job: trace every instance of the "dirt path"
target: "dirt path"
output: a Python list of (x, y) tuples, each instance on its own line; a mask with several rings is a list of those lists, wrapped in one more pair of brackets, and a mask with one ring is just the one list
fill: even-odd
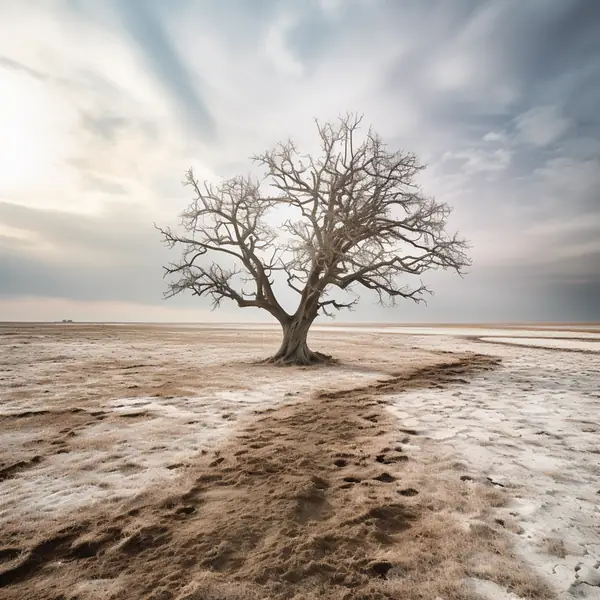
[(410, 388), (437, 387), (466, 380), (473, 371), (493, 368), (497, 360), (482, 355), (446, 356), (445, 362), (352, 390), (317, 394), (308, 401), (266, 411), (234, 439), (188, 471), (186, 486), (143, 494), (115, 512), (75, 515), (70, 525), (32, 540), (19, 539), (18, 532), (4, 532), (0, 554), (0, 595), (7, 599), (147, 599), (158, 600), (327, 599), (442, 598), (446, 600), (474, 598), (474, 592), (465, 582), (468, 576), (491, 580), (525, 598), (551, 598), (551, 592), (513, 557), (504, 529), (517, 525), (494, 521), (492, 508), (505, 502), (504, 494), (488, 482), (476, 482), (463, 475), (465, 466), (437, 453), (435, 445), (418, 460), (410, 460), (405, 450), (419, 432), (403, 429), (385, 408), (387, 394)]

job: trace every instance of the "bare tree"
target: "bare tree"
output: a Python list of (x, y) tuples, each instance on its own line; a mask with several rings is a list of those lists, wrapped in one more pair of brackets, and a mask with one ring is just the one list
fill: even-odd
[[(190, 169), (184, 183), (192, 188), (195, 200), (182, 215), (183, 234), (159, 228), (168, 247), (182, 246), (182, 259), (164, 268), (171, 278), (167, 298), (189, 289), (194, 295), (210, 297), (215, 308), (226, 298), (241, 306), (266, 309), (283, 327), (283, 342), (277, 353), (269, 360), (283, 364), (310, 364), (322, 361), (329, 357), (310, 350), (307, 344), (307, 334), (317, 315), (353, 307), (359, 299), (355, 294), (342, 300), (329, 296), (336, 288), (349, 292), (360, 286), (375, 291), (381, 303), (393, 303), (400, 298), (421, 302), (428, 288), (421, 283), (412, 286), (398, 281), (401, 275), (411, 280), (430, 269), (451, 269), (461, 274), (469, 264), (466, 241), (445, 232), (450, 206), (423, 195), (415, 182), (415, 175), (423, 168), (414, 154), (401, 151), (391, 152), (376, 133), (370, 129), (361, 140), (357, 140), (361, 118), (350, 113), (333, 123), (317, 124), (321, 153), (318, 158), (300, 154), (293, 142), (281, 143), (274, 149), (253, 157), (254, 161), (266, 169), (266, 179), (276, 191), (273, 195), (264, 195), (261, 182), (248, 177), (236, 177), (216, 185), (198, 183)], [(274, 283), (279, 275), (298, 296), (297, 307), (292, 314), (284, 309), (274, 294)], [(268, 224), (277, 213), (287, 212), (288, 218), (276, 228)]]

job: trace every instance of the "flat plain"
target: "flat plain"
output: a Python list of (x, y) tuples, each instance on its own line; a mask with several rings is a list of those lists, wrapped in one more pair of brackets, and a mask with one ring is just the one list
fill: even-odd
[(114, 325), (70, 324), (0, 324), (0, 597), (73, 600), (151, 598), (155, 600), (362, 598), (600, 598), (600, 329), (599, 325), (457, 326), (320, 326), (311, 333), (311, 346), (339, 358), (339, 365), (284, 368), (259, 363), (278, 347), (279, 331), (269, 326)]

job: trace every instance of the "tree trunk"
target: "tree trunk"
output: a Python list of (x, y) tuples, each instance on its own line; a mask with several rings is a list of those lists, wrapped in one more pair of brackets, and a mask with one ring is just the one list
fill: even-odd
[(283, 340), (279, 350), (269, 361), (277, 364), (286, 365), (311, 365), (324, 362), (332, 357), (320, 353), (311, 351), (308, 346), (307, 339), (308, 332), (313, 322), (314, 318), (295, 318), (289, 323), (282, 324), (283, 332)]

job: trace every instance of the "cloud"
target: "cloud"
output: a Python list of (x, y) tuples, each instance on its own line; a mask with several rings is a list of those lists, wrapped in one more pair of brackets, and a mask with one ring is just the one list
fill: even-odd
[(117, 11), (122, 19), (126, 29), (142, 50), (145, 61), (158, 80), (168, 91), (176, 104), (180, 106), (184, 114), (186, 123), (196, 130), (199, 136), (212, 137), (215, 133), (215, 123), (200, 91), (201, 83), (192, 74), (182, 57), (178, 53), (161, 24), (161, 18), (153, 11), (151, 3), (128, 0), (117, 0), (115, 3)]
[(0, 66), (6, 69), (19, 72), (22, 72), (32, 77), (41, 81), (46, 81), (49, 77), (43, 73), (29, 67), (15, 60), (2, 56), (0, 56)]
[[(427, 7), (415, 0), (284, 1), (150, 0), (58, 0), (54, 2), (9, 0), (3, 4), (0, 25), (0, 275), (0, 290), (6, 301), (26, 295), (33, 319), (44, 298), (61, 298), (96, 316), (98, 302), (111, 303), (110, 314), (125, 306), (162, 306), (161, 264), (170, 259), (151, 224), (173, 222), (190, 198), (180, 184), (185, 169), (193, 165), (198, 177), (212, 179), (253, 171), (248, 157), (290, 136), (308, 153), (317, 147), (312, 118), (330, 119), (347, 110), (359, 110), (391, 146), (417, 151), (429, 167), (420, 178), (425, 191), (455, 206), (450, 224), (473, 241), (474, 269), (464, 281), (437, 274), (427, 278), (438, 293), (427, 308), (409, 306), (381, 313), (367, 293), (359, 311), (345, 317), (420, 320), (515, 318), (535, 315), (535, 303), (551, 294), (545, 317), (567, 319), (594, 313), (589, 300), (600, 278), (596, 264), (599, 215), (597, 192), (600, 186), (600, 7), (584, 0), (453, 0), (431, 0)], [(192, 298), (181, 298), (177, 307), (207, 306)]]
[(560, 115), (558, 108), (551, 106), (542, 106), (533, 108), (518, 116), (516, 120), (517, 141), (543, 147), (553, 143), (566, 133), (569, 127), (569, 120)]
[(442, 158), (442, 162), (452, 162), (457, 163), (462, 171), (467, 174), (473, 174), (477, 173), (503, 171), (510, 165), (512, 154), (508, 149), (500, 148), (491, 151), (473, 148), (456, 152), (446, 152)]
[(287, 35), (293, 24), (290, 19), (282, 19), (271, 24), (267, 32), (264, 48), (264, 52), (267, 60), (271, 61), (274, 67), (284, 75), (299, 76), (303, 74), (303, 65), (294, 54), (287, 43)]

